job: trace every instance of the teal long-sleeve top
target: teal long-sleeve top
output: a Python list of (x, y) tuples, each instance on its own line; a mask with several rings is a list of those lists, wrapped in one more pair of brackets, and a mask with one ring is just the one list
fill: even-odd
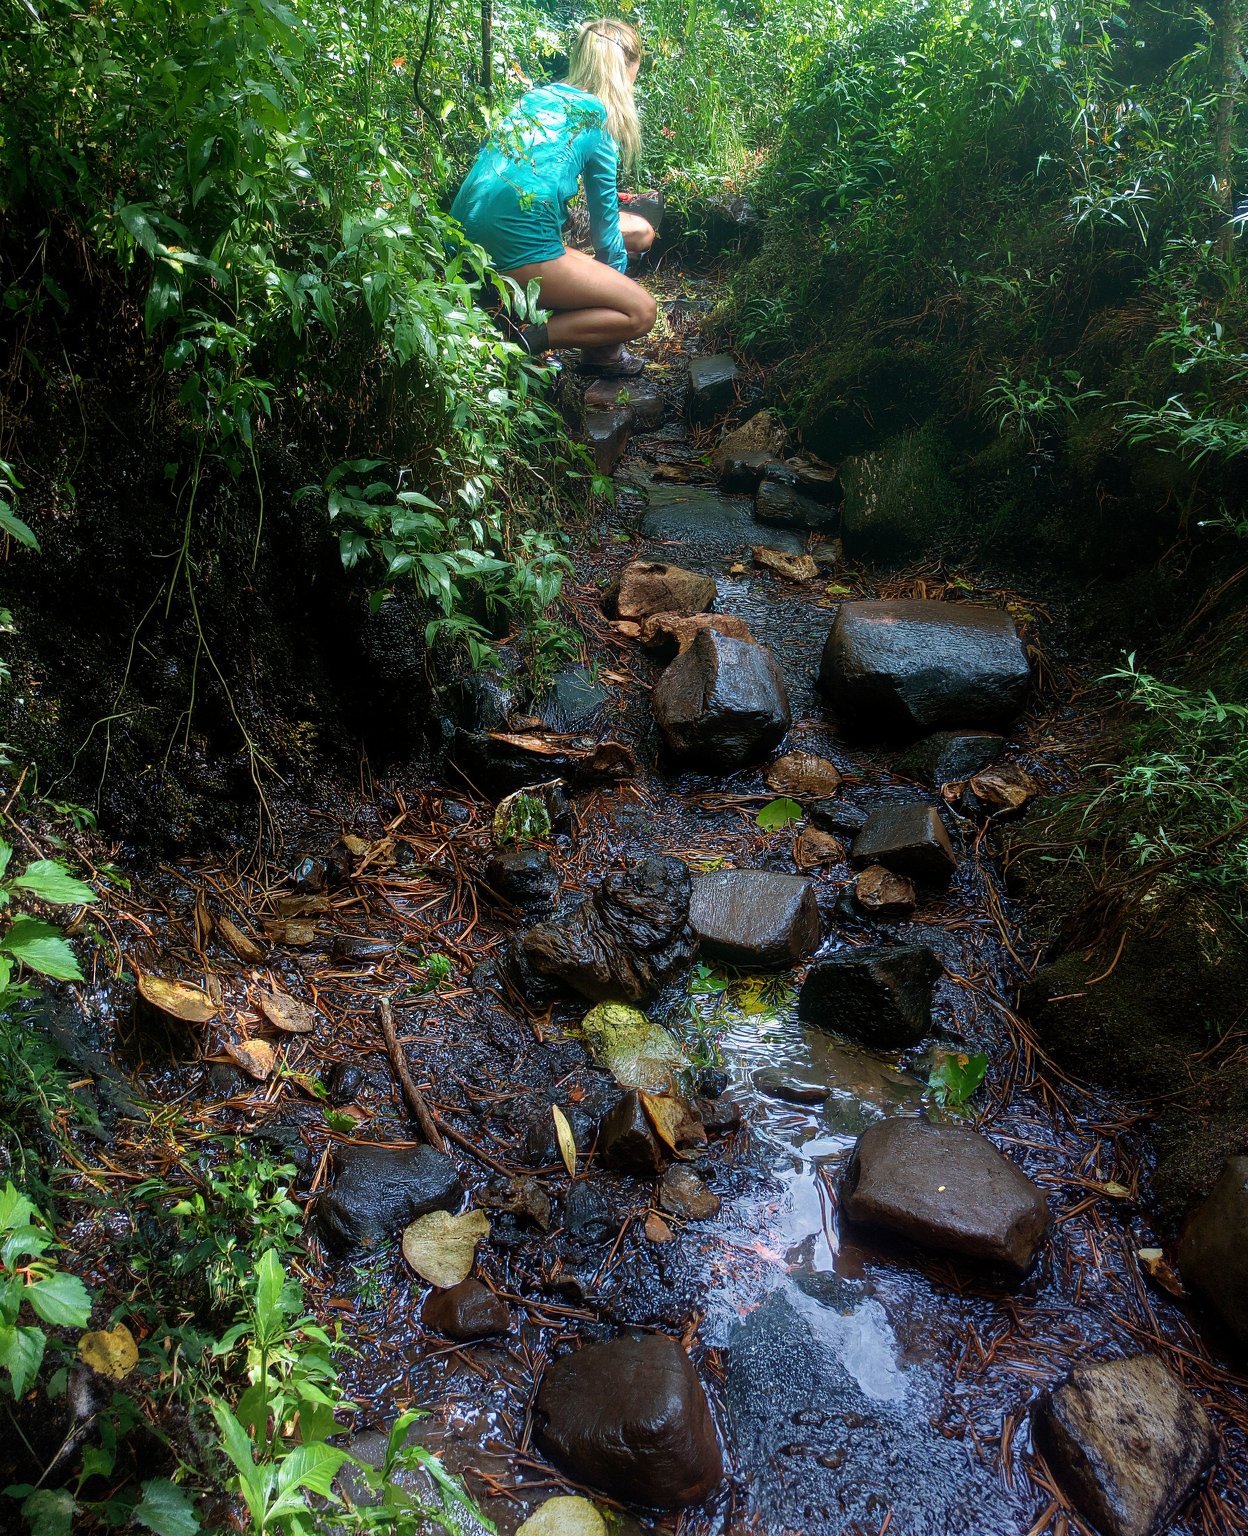
[(471, 240), (483, 246), (500, 272), (563, 255), (562, 229), (579, 180), (583, 180), (590, 219), (590, 236), (598, 259), (624, 273), (628, 261), (619, 226), (617, 145), (606, 127), (606, 107), (596, 96), (561, 82), (528, 90), (482, 148), (452, 204), (451, 213)]

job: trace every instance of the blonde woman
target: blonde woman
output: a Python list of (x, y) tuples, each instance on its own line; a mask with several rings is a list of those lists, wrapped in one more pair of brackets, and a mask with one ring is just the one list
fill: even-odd
[[(619, 212), (617, 181), (619, 163), (632, 164), (640, 148), (640, 131), (632, 89), (643, 53), (637, 30), (621, 20), (600, 19), (582, 23), (575, 38), (567, 80), (529, 90), (483, 147), (450, 209), (470, 239), (483, 246), (498, 269), (523, 287), (537, 280), (541, 307), (553, 312), (547, 324), (525, 326), (520, 336), (530, 354), (579, 345), (585, 372), (634, 375), (643, 365), (622, 344), (649, 333), (657, 316), (651, 295), (626, 275), (627, 254), (647, 251), (654, 238), (654, 228), (640, 216)], [(579, 181), (584, 184), (595, 259), (565, 246), (561, 231)]]

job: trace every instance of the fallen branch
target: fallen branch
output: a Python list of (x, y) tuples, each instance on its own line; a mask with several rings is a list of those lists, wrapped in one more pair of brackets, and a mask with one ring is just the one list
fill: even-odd
[(414, 1083), (396, 1036), (392, 1010), (389, 999), (383, 997), (379, 1002), (380, 1025), (392, 1066), (402, 1088), (405, 1099), (427, 1141), (439, 1152), (446, 1153), (446, 1146), (438, 1120), (429, 1107), (423, 1095)]

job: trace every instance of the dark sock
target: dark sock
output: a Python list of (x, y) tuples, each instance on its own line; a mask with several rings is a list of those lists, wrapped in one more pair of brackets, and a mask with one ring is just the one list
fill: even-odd
[(522, 328), (520, 334), (521, 341), (527, 352), (532, 356), (537, 357), (542, 355), (550, 349), (550, 345), (547, 324), (529, 324)]

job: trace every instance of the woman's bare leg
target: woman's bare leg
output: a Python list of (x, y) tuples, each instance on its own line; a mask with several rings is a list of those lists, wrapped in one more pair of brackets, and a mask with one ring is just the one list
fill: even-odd
[(567, 251), (558, 259), (527, 264), (504, 274), (523, 287), (535, 279), (539, 282), (539, 302), (543, 308), (553, 311), (547, 326), (551, 347), (603, 347), (648, 335), (658, 315), (654, 299), (638, 283), (601, 262), (574, 251)]
[(621, 210), (619, 217), (619, 224), (626, 251), (631, 255), (643, 254), (650, 249), (656, 237), (656, 231), (649, 221), (640, 215)]

